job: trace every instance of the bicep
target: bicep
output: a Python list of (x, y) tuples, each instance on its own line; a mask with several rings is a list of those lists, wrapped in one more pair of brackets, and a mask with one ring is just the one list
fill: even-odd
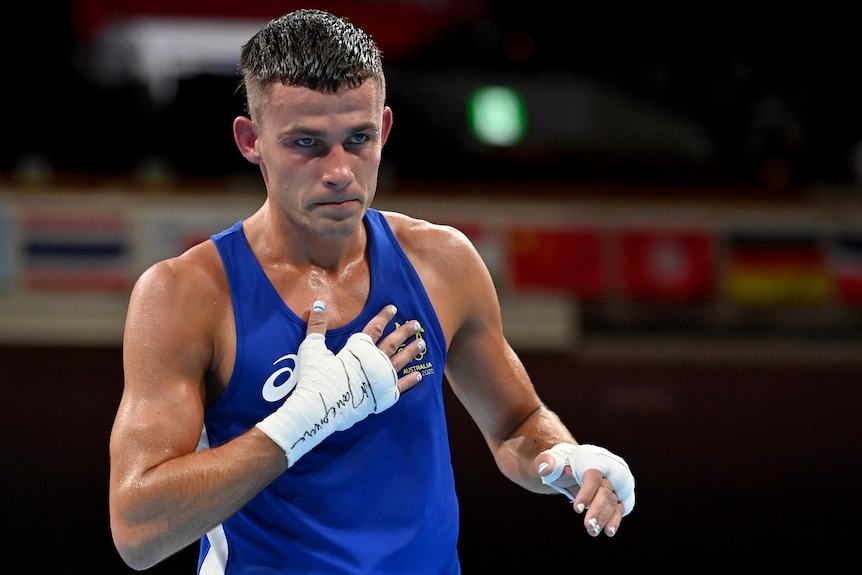
[(113, 473), (131, 479), (167, 460), (195, 450), (200, 437), (203, 421), (203, 377), (211, 354), (201, 319), (190, 312), (193, 308), (182, 285), (166, 265), (147, 271), (137, 283), (130, 298), (123, 343), (124, 388), (111, 436), (110, 450)]
[(446, 371), (447, 379), (454, 393), (476, 423), (490, 447), (494, 449), (511, 436), (525, 420), (541, 406), (541, 402), (519, 357), (509, 344), (504, 335), (499, 301), (492, 280), (481, 260), (470, 262), (468, 257), (469, 280), (459, 288), (461, 318), (450, 343)]

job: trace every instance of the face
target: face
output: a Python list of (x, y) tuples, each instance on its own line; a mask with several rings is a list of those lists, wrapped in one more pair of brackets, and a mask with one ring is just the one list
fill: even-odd
[(267, 99), (254, 122), (247, 118), (237, 118), (234, 123), (234, 134), (240, 150), (249, 161), (260, 165), (267, 189), (269, 202), (278, 212), (279, 219), (299, 233), (326, 238), (348, 237), (357, 229), (375, 194), (382, 148), (388, 136), (392, 121), (392, 111), (385, 106), (376, 81), (368, 80), (357, 88), (326, 94), (305, 88), (276, 83), (270, 87)]

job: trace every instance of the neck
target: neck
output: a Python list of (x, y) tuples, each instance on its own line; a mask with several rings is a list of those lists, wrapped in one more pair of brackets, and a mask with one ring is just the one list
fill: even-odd
[(365, 259), (367, 238), (365, 226), (361, 224), (348, 235), (337, 235), (327, 236), (293, 225), (281, 218), (274, 217), (270, 212), (262, 209), (245, 221), (244, 231), (254, 251), (262, 263), (267, 262), (272, 265), (287, 265), (312, 268), (327, 274), (337, 274), (346, 269), (351, 268)]

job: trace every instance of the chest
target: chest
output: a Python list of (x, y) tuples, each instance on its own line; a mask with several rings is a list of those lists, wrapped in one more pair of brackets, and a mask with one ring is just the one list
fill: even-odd
[(315, 300), (324, 300), (329, 310), (329, 329), (336, 328), (347, 324), (359, 315), (368, 301), (371, 280), (367, 262), (359, 261), (338, 271), (324, 270), (312, 267), (298, 268), (287, 266), (272, 266), (264, 270), (272, 286), (286, 305), (300, 317), (306, 320)]

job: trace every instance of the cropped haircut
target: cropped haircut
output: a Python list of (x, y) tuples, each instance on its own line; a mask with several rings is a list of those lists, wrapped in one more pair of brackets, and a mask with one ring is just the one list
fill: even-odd
[(272, 20), (252, 37), (242, 48), (239, 69), (241, 76), (240, 89), (244, 90), (249, 114), (256, 112), (261, 104), (265, 90), (276, 82), (327, 93), (358, 87), (370, 78), (376, 78), (385, 98), (385, 83), (380, 49), (369, 35), (346, 19), (321, 10), (301, 9)]

